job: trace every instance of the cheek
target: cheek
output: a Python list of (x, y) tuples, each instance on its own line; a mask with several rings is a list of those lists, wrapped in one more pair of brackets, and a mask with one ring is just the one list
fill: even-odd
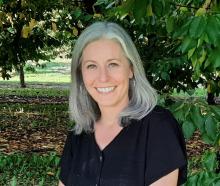
[(92, 82), (93, 84), (94, 79), (94, 75), (90, 74), (92, 73), (82, 72), (82, 76), (83, 80), (84, 83), (87, 88), (90, 86), (91, 86)]
[(128, 82), (129, 80), (129, 78), (130, 80), (133, 75), (134, 74), (130, 71), (122, 71), (119, 73), (117, 73), (117, 75), (116, 79), (122, 82), (123, 81), (124, 82)]

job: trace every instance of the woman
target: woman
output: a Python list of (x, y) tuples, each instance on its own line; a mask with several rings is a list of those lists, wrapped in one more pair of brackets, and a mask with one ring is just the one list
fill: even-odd
[(175, 186), (184, 183), (186, 179), (186, 170), (187, 162), (186, 157), (185, 144), (180, 127), (169, 111), (157, 106), (157, 98), (155, 90), (151, 87), (146, 78), (140, 57), (131, 39), (125, 31), (118, 25), (114, 23), (102, 22), (97, 22), (88, 27), (79, 37), (74, 47), (73, 54), (71, 71), (72, 79), (72, 84), (69, 104), (71, 117), (75, 120), (75, 127), (73, 131), (69, 133), (66, 142), (61, 160), (61, 169), (59, 186), (149, 186)]

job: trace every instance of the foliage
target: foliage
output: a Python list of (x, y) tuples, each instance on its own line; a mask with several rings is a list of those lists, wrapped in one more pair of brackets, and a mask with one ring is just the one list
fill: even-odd
[[(216, 153), (212, 151), (208, 151), (202, 156), (200, 164), (203, 165), (199, 168), (202, 170), (198, 171), (198, 170), (191, 174), (188, 178), (188, 180), (186, 184), (183, 185), (185, 186), (194, 186), (199, 185), (204, 186), (202, 185), (218, 186), (220, 183), (220, 174), (216, 173), (216, 169), (218, 162), (217, 163)], [(191, 168), (190, 165), (189, 168)]]
[(32, 1), (20, 0), (18, 1), (12, 0), (8, 1), (4, 1), (0, 7), (0, 38), (1, 44), (0, 51), (0, 62), (2, 77), (8, 79), (11, 77), (7, 72), (13, 69), (20, 70), (20, 67), (24, 66), (28, 60), (32, 60), (38, 62), (39, 59), (49, 59), (47, 54), (41, 50), (45, 47), (57, 46), (60, 42), (55, 38), (53, 37), (52, 32), (49, 32), (50, 27), (45, 23), (51, 21), (46, 12), (52, 11), (52, 7), (56, 6), (56, 0), (50, 1)]
[(52, 152), (47, 155), (42, 155), (34, 153), (29, 154), (25, 154), (17, 153), (9, 155), (5, 155), (0, 153), (0, 185), (10, 186), (25, 185), (37, 185), (41, 186), (50, 185), (57, 185), (59, 173), (59, 168), (60, 156), (53, 152)]
[(189, 1), (183, 0), (176, 1), (172, 0), (167, 1), (163, 0), (158, 0), (154, 1), (148, 0), (128, 0), (124, 1), (104, 0), (98, 0), (96, 5), (108, 10), (101, 12), (106, 19), (111, 20), (115, 19), (127, 29), (138, 47), (144, 62), (146, 71), (148, 78), (159, 91), (164, 92), (172, 92), (175, 87), (179, 93), (180, 90), (187, 91), (191, 89), (195, 89), (198, 85), (202, 85), (207, 88), (207, 92), (219, 95), (220, 89), (220, 54), (219, 50), (220, 28), (220, 14), (219, 1), (202, 0), (204, 1), (196, 0)]
[(38, 59), (49, 60), (52, 56), (52, 54), (48, 52), (61, 45), (71, 42), (84, 27), (83, 22), (91, 19), (91, 16), (86, 16), (81, 9), (74, 4), (74, 2), (55, 0), (50, 1), (46, 0), (39, 0), (35, 1), (25, 0), (3, 0), (0, 6), (0, 70), (3, 79), (10, 79), (10, 72), (14, 69), (20, 72), (21, 86), (25, 87), (23, 68), (28, 60), (34, 61), (39, 66)]
[(190, 139), (190, 138), (196, 130), (199, 130), (202, 136), (203, 141), (208, 144), (212, 144), (214, 146), (220, 146), (220, 110), (219, 106), (212, 105), (208, 105), (205, 101), (197, 98), (187, 98), (189, 99), (182, 100), (178, 100), (173, 104), (172, 104), (170, 108), (178, 121), (182, 124), (182, 128), (186, 139)]

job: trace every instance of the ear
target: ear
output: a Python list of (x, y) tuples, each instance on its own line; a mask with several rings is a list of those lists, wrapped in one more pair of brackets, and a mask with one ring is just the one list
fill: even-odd
[(130, 65), (129, 78), (130, 79), (132, 79), (134, 75), (133, 71), (133, 67), (134, 66)]

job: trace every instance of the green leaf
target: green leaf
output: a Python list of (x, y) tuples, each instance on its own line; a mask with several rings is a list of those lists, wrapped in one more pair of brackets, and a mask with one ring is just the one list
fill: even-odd
[(15, 176), (14, 175), (11, 181), (11, 186), (16, 186), (17, 184), (17, 180)]
[(149, 7), (150, 3), (149, 5), (147, 0), (136, 0), (134, 4), (133, 5), (134, 7), (133, 12), (135, 19), (137, 22), (137, 23), (141, 23), (141, 19), (146, 15), (147, 4)]
[(216, 183), (214, 183), (216, 184), (212, 186), (219, 186), (220, 184), (220, 175)]
[(208, 133), (204, 133), (204, 135), (203, 133), (201, 137), (202, 139), (206, 144), (210, 144), (213, 145), (214, 143), (214, 141), (206, 134)]
[(206, 27), (206, 21), (204, 16), (197, 16), (199, 17), (194, 17), (190, 25), (189, 32), (190, 36), (193, 38), (199, 38), (203, 33)]
[(190, 186), (197, 186), (197, 182), (198, 178), (199, 175), (197, 174), (189, 177), (187, 182), (187, 186), (189, 185)]
[(150, 16), (148, 17), (155, 15), (153, 13), (152, 6), (153, 5), (149, 4), (147, 6), (147, 16)]
[(203, 8), (199, 8), (196, 12), (195, 16), (202, 16), (206, 13), (206, 9), (202, 7)]
[(175, 17), (171, 16), (167, 18), (166, 21), (166, 29), (168, 33), (171, 33), (174, 29), (174, 18)]
[(209, 59), (211, 63), (212, 64), (208, 64), (211, 65), (213, 68), (214, 71), (217, 67), (220, 67), (220, 48), (215, 48), (215, 49), (211, 51), (209, 55)]
[(187, 94), (191, 96), (195, 93), (195, 89), (190, 89), (186, 90)]
[(76, 8), (73, 13), (73, 14), (76, 19), (80, 17), (82, 13), (82, 10), (80, 8)]
[(192, 20), (191, 19), (187, 21), (183, 26), (179, 27), (177, 27), (175, 32), (173, 36), (175, 38), (187, 35), (188, 33), (188, 29), (189, 31), (190, 24)]
[(174, 104), (169, 108), (172, 110), (172, 111), (175, 117), (178, 121), (183, 121), (184, 119), (184, 113), (182, 108), (184, 107), (184, 103), (182, 102), (178, 102)]
[(166, 72), (162, 72), (161, 74), (161, 78), (165, 80), (168, 80), (169, 82), (170, 78), (170, 77), (168, 73)]
[(216, 166), (217, 164), (216, 157), (216, 153), (214, 152), (209, 152), (205, 154), (202, 159), (204, 160), (202, 162), (203, 166), (207, 169), (205, 170), (211, 171), (209, 172), (215, 171)]
[(182, 43), (180, 47), (180, 48), (182, 52), (183, 53), (184, 53), (190, 50), (191, 49), (196, 47), (197, 43), (197, 41), (187, 36), (187, 38), (186, 36)]
[(218, 20), (217, 20), (215, 16), (209, 16), (207, 20), (206, 32), (210, 43), (211, 43), (216, 46), (218, 45), (217, 41), (220, 34), (220, 29), (219, 31), (220, 25), (220, 24)]
[(153, 2), (152, 3), (153, 14), (159, 17), (163, 16), (165, 12), (166, 13), (169, 11), (165, 11), (166, 7), (167, 4), (168, 6), (168, 2), (165, 2), (165, 0), (161, 0), (155, 1), (149, 0)]
[(190, 59), (194, 53), (196, 48), (193, 48), (189, 50), (188, 53), (188, 59)]
[(193, 105), (195, 106), (192, 106), (190, 114), (190, 117), (195, 126), (199, 129), (201, 133), (204, 133), (205, 129), (204, 122), (205, 121), (201, 113), (200, 107), (197, 105)]
[(213, 118), (212, 116), (208, 116), (205, 121), (205, 128), (208, 136), (213, 140), (215, 140), (217, 135), (217, 123)]
[(183, 132), (186, 139), (189, 139), (193, 134), (195, 130), (195, 128), (192, 122), (188, 121), (184, 121), (183, 125), (182, 126)]
[(218, 118), (220, 122), (220, 107), (218, 106), (210, 106), (211, 111), (215, 114), (216, 120)]
[(128, 13), (133, 11), (135, 0), (126, 0), (128, 1), (124, 1), (121, 6), (120, 5), (117, 9), (120, 15), (121, 15), (121, 19), (125, 17)]

